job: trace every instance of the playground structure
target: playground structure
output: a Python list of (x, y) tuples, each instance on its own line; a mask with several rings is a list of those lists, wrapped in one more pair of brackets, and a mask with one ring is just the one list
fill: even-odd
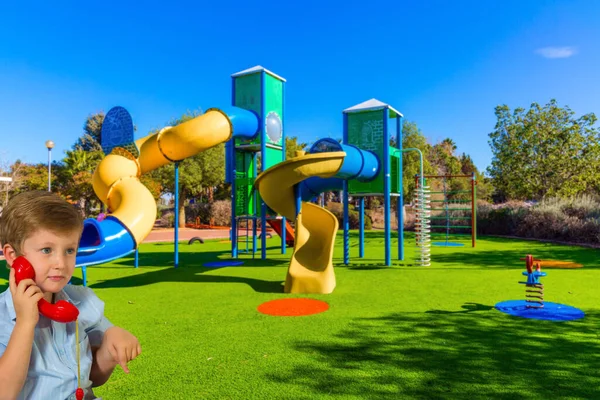
[[(477, 182), (474, 172), (470, 175), (425, 175), (422, 180), (421, 175), (415, 175), (417, 215), (417, 240), (421, 239), (420, 232), (430, 233), (432, 229), (445, 229), (445, 242), (433, 242), (434, 246), (462, 246), (462, 243), (453, 242), (449, 240), (453, 230), (470, 230), (472, 247), (476, 246), (477, 231), (476, 224), (477, 207), (476, 188)], [(449, 186), (448, 179), (470, 179), (469, 190), (452, 190)], [(428, 180), (441, 180), (441, 190), (432, 192)], [(442, 199), (432, 199), (433, 195), (441, 195)], [(457, 210), (460, 214), (470, 211), (469, 215), (456, 215)], [(453, 221), (461, 221), (463, 224), (452, 224)], [(423, 233), (422, 237), (429, 237)], [(458, 204), (459, 207), (450, 207)]]
[[(335, 287), (332, 259), (334, 241), (338, 228), (337, 218), (327, 210), (310, 202), (327, 190), (343, 190), (344, 216), (344, 263), (349, 264), (349, 196), (359, 197), (359, 257), (364, 257), (364, 196), (383, 196), (385, 219), (385, 265), (391, 265), (391, 198), (396, 197), (398, 213), (398, 259), (403, 261), (402, 172), (402, 152), (418, 149), (402, 149), (402, 115), (392, 107), (373, 98), (343, 111), (344, 130), (342, 144), (332, 139), (321, 139), (314, 144), (307, 153), (285, 161), (284, 98), (286, 80), (262, 67), (258, 66), (232, 75), (232, 106), (221, 108), (209, 108), (204, 114), (174, 127), (166, 127), (155, 133), (134, 141), (132, 118), (123, 107), (115, 107), (108, 112), (103, 123), (101, 143), (105, 156), (93, 174), (93, 189), (110, 212), (102, 219), (86, 219), (75, 265), (82, 267), (84, 284), (86, 280), (86, 266), (105, 263), (136, 251), (139, 245), (152, 229), (156, 214), (156, 204), (148, 189), (139, 181), (141, 175), (168, 163), (175, 163), (175, 202), (178, 197), (178, 165), (181, 160), (224, 142), (226, 153), (226, 181), (232, 184), (231, 251), (232, 258), (238, 258), (238, 227), (243, 220), (247, 229), (252, 228), (252, 254), (257, 251), (257, 233), (259, 220), (261, 233), (267, 233), (267, 224), (281, 236), (281, 252), (285, 254), (287, 246), (295, 246), (284, 291), (295, 293), (330, 293)], [(266, 234), (261, 234), (261, 258), (266, 259)], [(175, 267), (178, 266), (178, 234), (175, 228)], [(400, 148), (388, 145), (393, 137)], [(290, 228), (289, 219), (295, 220), (295, 231)], [(245, 238), (249, 243), (249, 231)]]
[(85, 266), (100, 264), (128, 255), (135, 250), (152, 229), (156, 215), (156, 203), (150, 192), (139, 180), (140, 176), (145, 173), (171, 162), (177, 163), (184, 159), (216, 145), (236, 137), (254, 137), (258, 128), (258, 121), (251, 112), (237, 108), (231, 108), (227, 111), (214, 108), (207, 110), (205, 114), (174, 127), (165, 127), (159, 132), (134, 141), (133, 136), (133, 125), (130, 114), (123, 107), (115, 107), (108, 112), (103, 123), (101, 143), (106, 155), (95, 170), (92, 183), (95, 193), (108, 208), (110, 212), (102, 221), (86, 218), (75, 265), (82, 267), (85, 282)]

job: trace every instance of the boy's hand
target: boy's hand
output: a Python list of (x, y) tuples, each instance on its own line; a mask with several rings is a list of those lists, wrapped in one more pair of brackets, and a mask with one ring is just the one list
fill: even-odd
[(37, 286), (33, 280), (29, 279), (23, 279), (17, 286), (15, 278), (15, 270), (10, 267), (9, 285), (13, 300), (17, 321), (19, 323), (26, 323), (35, 326), (39, 320), (39, 315), (38, 304), (39, 300), (43, 298), (43, 291)]
[(119, 327), (113, 326), (106, 331), (101, 345), (98, 351), (97, 357), (102, 357), (109, 360), (121, 366), (125, 373), (129, 373), (130, 372), (127, 366), (128, 362), (136, 358), (141, 352), (141, 347), (136, 337), (127, 331)]

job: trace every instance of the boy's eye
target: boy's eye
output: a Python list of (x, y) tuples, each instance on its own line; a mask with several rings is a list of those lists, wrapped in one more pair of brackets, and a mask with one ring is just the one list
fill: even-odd
[(66, 254), (71, 255), (75, 253), (75, 249), (73, 248), (69, 248), (71, 249), (67, 249)]
[(41, 252), (44, 254), (50, 254), (51, 252), (51, 248), (47, 248), (49, 247), (41, 249)]

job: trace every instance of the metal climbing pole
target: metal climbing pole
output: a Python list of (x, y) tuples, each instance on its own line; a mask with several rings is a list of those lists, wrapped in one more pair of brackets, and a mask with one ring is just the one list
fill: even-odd
[[(470, 230), (471, 235), (472, 247), (475, 247), (476, 241), (476, 183), (475, 174), (469, 175), (427, 175), (423, 178), (432, 179), (442, 179), (442, 191), (430, 191), (430, 195), (443, 195), (443, 199), (439, 200), (430, 199), (430, 203), (438, 205), (431, 207), (430, 211), (442, 212), (440, 214), (431, 216), (430, 219), (434, 221), (430, 226), (430, 228), (446, 229), (446, 238), (445, 245), (457, 245), (456, 243), (452, 244), (449, 240), (451, 230), (459, 229)], [(449, 190), (447, 179), (453, 178), (470, 178), (469, 190)], [(467, 198), (461, 198), (453, 200), (451, 204), (462, 204), (462, 206), (449, 208), (450, 196), (457, 194)], [(453, 215), (450, 213), (456, 211), (466, 212), (469, 211), (471, 215)], [(437, 242), (433, 245), (444, 245), (444, 242)], [(451, 221), (458, 221), (458, 223), (452, 225)], [(435, 223), (436, 219), (441, 222)], [(416, 179), (420, 177), (417, 174)]]

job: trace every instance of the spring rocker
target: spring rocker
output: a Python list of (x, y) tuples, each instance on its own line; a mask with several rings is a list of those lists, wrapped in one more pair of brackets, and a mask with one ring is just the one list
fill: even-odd
[(520, 259), (522, 261), (526, 261), (526, 270), (521, 273), (528, 277), (525, 282), (519, 282), (519, 284), (525, 284), (526, 290), (525, 289), (526, 295), (527, 308), (544, 308), (543, 291), (544, 285), (540, 282), (540, 278), (546, 276), (547, 274), (541, 271), (541, 260), (533, 258), (532, 254)]
[(544, 284), (541, 283), (540, 279), (547, 276), (547, 272), (542, 272), (543, 261), (529, 254), (519, 260), (525, 261), (526, 270), (521, 273), (527, 277), (526, 281), (520, 281), (517, 283), (525, 285), (525, 300), (511, 300), (499, 302), (495, 306), (496, 310), (518, 317), (532, 319), (554, 321), (569, 321), (583, 318), (585, 314), (582, 310), (568, 305), (544, 301)]

